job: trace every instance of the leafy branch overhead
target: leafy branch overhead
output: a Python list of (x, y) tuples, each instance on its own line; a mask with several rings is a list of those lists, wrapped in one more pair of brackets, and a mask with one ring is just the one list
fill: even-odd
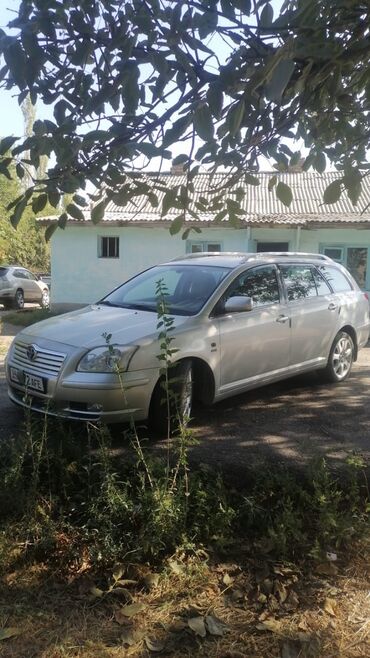
[[(154, 206), (160, 181), (143, 182), (137, 174), (150, 163), (152, 171), (161, 171), (174, 156), (187, 172), (187, 183), (166, 191), (163, 216), (173, 207), (179, 210), (176, 228), (180, 228), (189, 212), (193, 190), (192, 181), (201, 166), (226, 169), (231, 174), (224, 187), (202, 203), (209, 212), (224, 212), (231, 221), (238, 222), (238, 200), (229, 199), (228, 188), (246, 175), (245, 182), (252, 185), (263, 155), (281, 172), (297, 164), (300, 156), (297, 148), (304, 148), (304, 168), (323, 172), (329, 160), (344, 172), (342, 179), (325, 192), (324, 203), (334, 203), (345, 188), (355, 205), (361, 193), (361, 171), (368, 166), (366, 156), (370, 132), (368, 121), (370, 94), (370, 4), (359, 0), (283, 0), (279, 14), (268, 0), (126, 0), (80, 0), (51, 0), (44, 4), (34, 0), (22, 0), (17, 17), (0, 34), (0, 86), (18, 94), (20, 105), (29, 93), (33, 103), (39, 100), (50, 107), (50, 119), (35, 120), (32, 135), (23, 140), (8, 136), (1, 142), (0, 156), (11, 150), (11, 158), (1, 158), (0, 174), (8, 176), (15, 159), (17, 175), (24, 178), (37, 169), (46, 155), (51, 163), (44, 179), (32, 178), (29, 190), (12, 208), (12, 223), (16, 224), (28, 204), (36, 211), (49, 203), (58, 210), (63, 195), (72, 195), (66, 213), (77, 220), (83, 216), (84, 199), (77, 193), (90, 181), (98, 190), (104, 189), (104, 198), (97, 195), (92, 220), (98, 222), (103, 217), (105, 200), (118, 200), (122, 206), (137, 195), (148, 194)], [(287, 206), (292, 201), (291, 189), (272, 177), (270, 189)], [(64, 212), (59, 219), (62, 228), (67, 220)], [(197, 216), (197, 207), (190, 216)]]

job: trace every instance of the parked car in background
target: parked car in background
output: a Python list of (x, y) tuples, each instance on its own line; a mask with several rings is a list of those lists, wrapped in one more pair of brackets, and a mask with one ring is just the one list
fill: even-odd
[(43, 308), (49, 307), (49, 289), (47, 284), (31, 272), (23, 267), (13, 266), (0, 266), (0, 302), (7, 309), (9, 308), (22, 309), (25, 302), (31, 302), (38, 303)]
[[(7, 358), (6, 371), (9, 397), (16, 404), (49, 414), (73, 419), (112, 422), (148, 419), (156, 432), (165, 433), (167, 426), (167, 405), (163, 403), (163, 353), (163, 326), (158, 328), (158, 308), (171, 319), (171, 354), (167, 353), (173, 365), (169, 372), (175, 394), (169, 400), (171, 417), (190, 418), (194, 400), (210, 404), (250, 389), (308, 371), (320, 370), (326, 381), (341, 382), (347, 378), (359, 350), (368, 340), (370, 323), (368, 298), (345, 268), (325, 256), (295, 253), (204, 254), (198, 253), (148, 269), (117, 288), (98, 302), (82, 309), (46, 320), (24, 329), (14, 339)], [(161, 281), (162, 297), (157, 293)]]

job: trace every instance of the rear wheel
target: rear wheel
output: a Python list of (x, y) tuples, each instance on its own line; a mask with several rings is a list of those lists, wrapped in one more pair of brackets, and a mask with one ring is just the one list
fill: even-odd
[(24, 307), (24, 294), (22, 290), (20, 289), (19, 288), (16, 292), (14, 300), (14, 307), (17, 309), (23, 309)]
[(47, 308), (49, 307), (50, 299), (49, 291), (46, 289), (42, 291), (42, 296), (40, 304), (41, 308)]
[(168, 391), (166, 391), (166, 382), (164, 378), (160, 379), (155, 388), (152, 397), (149, 414), (149, 425), (151, 430), (156, 434), (161, 436), (172, 435), (178, 431), (180, 426), (188, 423), (191, 417), (193, 402), (193, 366), (191, 360), (186, 360), (169, 369), (168, 378)]
[(333, 342), (329, 356), (328, 363), (324, 371), (323, 371), (325, 379), (330, 382), (340, 382), (345, 380), (350, 374), (354, 358), (354, 354), (355, 350), (353, 341), (350, 335), (344, 331), (340, 331), (335, 338)]

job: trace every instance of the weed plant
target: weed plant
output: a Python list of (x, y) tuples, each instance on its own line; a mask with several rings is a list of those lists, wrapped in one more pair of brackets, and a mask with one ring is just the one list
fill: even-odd
[[(177, 434), (169, 443), (165, 457), (155, 457), (139, 438), (133, 425), (124, 435), (125, 457), (115, 457), (107, 427), (89, 424), (83, 433), (77, 433), (68, 425), (44, 417), (41, 422), (27, 413), (23, 430), (15, 439), (3, 440), (0, 444), (0, 566), (7, 569), (15, 544), (22, 558), (78, 564), (87, 563), (96, 568), (126, 561), (159, 561), (183, 547), (208, 547), (215, 544), (220, 549), (243, 542), (279, 558), (320, 557), (327, 551), (336, 549), (358, 534), (368, 530), (369, 494), (362, 460), (355, 457), (348, 461), (346, 478), (337, 479), (329, 470), (324, 460), (314, 463), (305, 478), (286, 469), (261, 467), (246, 484), (244, 491), (229, 491), (220, 475), (203, 466), (189, 467), (189, 451), (196, 440), (186, 418), (176, 418)], [(174, 324), (167, 314), (165, 300), (166, 291), (160, 281), (157, 288), (158, 306), (158, 325), (161, 348), (160, 359), (167, 409), (176, 408), (171, 397), (169, 372), (175, 351), (170, 333)], [(104, 337), (109, 347), (111, 336), (105, 333)]]

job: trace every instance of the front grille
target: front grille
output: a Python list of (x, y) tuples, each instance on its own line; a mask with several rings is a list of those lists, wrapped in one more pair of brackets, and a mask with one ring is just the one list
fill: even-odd
[(26, 370), (32, 374), (43, 373), (56, 376), (59, 372), (66, 356), (65, 354), (44, 349), (34, 344), (36, 354), (35, 358), (31, 360), (27, 355), (27, 349), (31, 346), (18, 341), (16, 341), (13, 347), (11, 359), (12, 364)]

